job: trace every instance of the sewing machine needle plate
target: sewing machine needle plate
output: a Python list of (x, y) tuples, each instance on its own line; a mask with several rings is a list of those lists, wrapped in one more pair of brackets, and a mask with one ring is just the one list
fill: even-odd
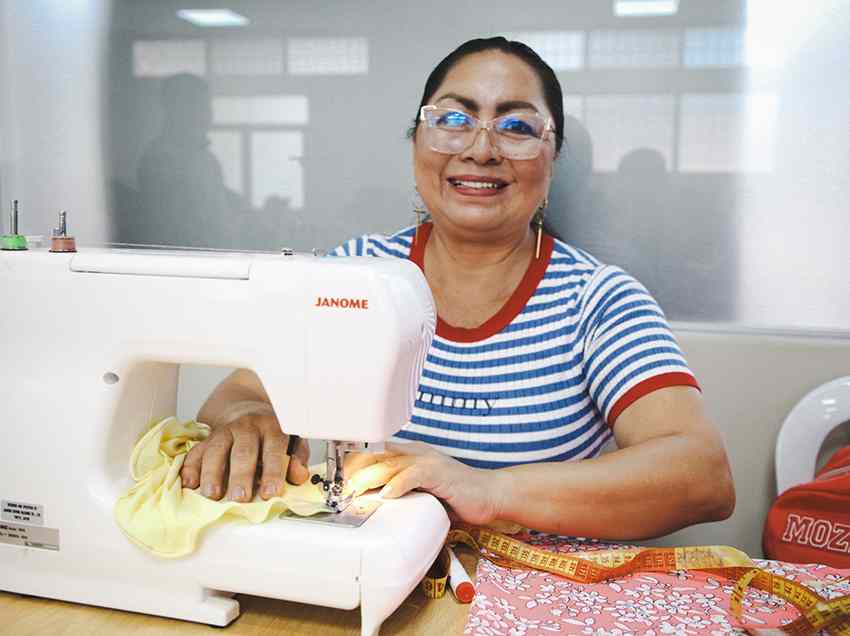
[(365, 495), (357, 498), (341, 512), (324, 512), (306, 517), (298, 517), (287, 512), (281, 513), (280, 518), (287, 519), (294, 519), (300, 522), (308, 522), (347, 527), (360, 527), (375, 511), (382, 504), (382, 500), (376, 495)]

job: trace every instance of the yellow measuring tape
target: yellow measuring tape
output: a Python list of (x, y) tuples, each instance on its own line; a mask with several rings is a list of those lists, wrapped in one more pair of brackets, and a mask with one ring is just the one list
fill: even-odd
[[(850, 595), (828, 600), (798, 583), (757, 568), (746, 554), (732, 547), (718, 546), (664, 548), (633, 548), (571, 553), (558, 553), (537, 548), (506, 535), (483, 528), (452, 529), (447, 539), (447, 545), (465, 544), (496, 565), (513, 568), (528, 568), (551, 573), (577, 583), (597, 583), (639, 572), (667, 572), (677, 570), (696, 570), (711, 573), (736, 582), (730, 602), (733, 616), (741, 623), (743, 599), (749, 587), (762, 590), (784, 599), (796, 607), (802, 616), (785, 626), (768, 630), (743, 627), (753, 635), (784, 634), (795, 636), (808, 636), (822, 630), (833, 636), (850, 636)], [(440, 573), (440, 564), (423, 580), (423, 589), (430, 598), (437, 598), (444, 593), (446, 579), (430, 575)]]
[(426, 597), (433, 599), (441, 598), (445, 595), (450, 567), (450, 558), (446, 547), (443, 547), (437, 558), (421, 582), (421, 588)]

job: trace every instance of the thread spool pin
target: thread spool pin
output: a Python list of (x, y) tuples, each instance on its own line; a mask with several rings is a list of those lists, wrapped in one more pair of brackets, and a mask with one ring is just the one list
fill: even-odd
[(26, 237), (18, 233), (19, 217), (19, 203), (17, 199), (12, 202), (9, 218), (9, 234), (0, 236), (0, 249), (7, 251), (23, 251), (28, 249)]
[(55, 253), (68, 253), (77, 251), (74, 237), (67, 234), (67, 212), (62, 210), (59, 214), (59, 225), (53, 231), (53, 235), (51, 238), (51, 247), (49, 251)]

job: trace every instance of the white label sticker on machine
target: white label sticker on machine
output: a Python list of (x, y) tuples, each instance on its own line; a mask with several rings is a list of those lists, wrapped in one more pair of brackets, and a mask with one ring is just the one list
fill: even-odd
[(5, 500), (0, 500), (0, 520), (4, 521), (31, 524), (32, 525), (44, 525), (44, 507), (41, 505)]
[(7, 523), (0, 523), (0, 543), (52, 550), (59, 550), (59, 530), (54, 528), (48, 528), (22, 525)]

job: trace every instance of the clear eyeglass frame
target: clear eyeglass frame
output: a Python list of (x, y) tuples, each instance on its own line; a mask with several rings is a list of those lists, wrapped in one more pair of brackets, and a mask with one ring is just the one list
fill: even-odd
[[(554, 130), (552, 118), (545, 118), (537, 114), (517, 113), (510, 113), (485, 121), (456, 108), (441, 108), (435, 105), (425, 105), (420, 108), (419, 120), (424, 123), (429, 147), (436, 152), (444, 154), (458, 154), (463, 152), (474, 144), (480, 131), (484, 130), (492, 147), (504, 158), (518, 160), (534, 159), (539, 155), (548, 133)], [(520, 135), (508, 132), (501, 127), (500, 123), (519, 119), (529, 123), (539, 125), (539, 132), (532, 135)], [(437, 127), (440, 117), (452, 113), (460, 114), (471, 124), (467, 127), (455, 130)]]

